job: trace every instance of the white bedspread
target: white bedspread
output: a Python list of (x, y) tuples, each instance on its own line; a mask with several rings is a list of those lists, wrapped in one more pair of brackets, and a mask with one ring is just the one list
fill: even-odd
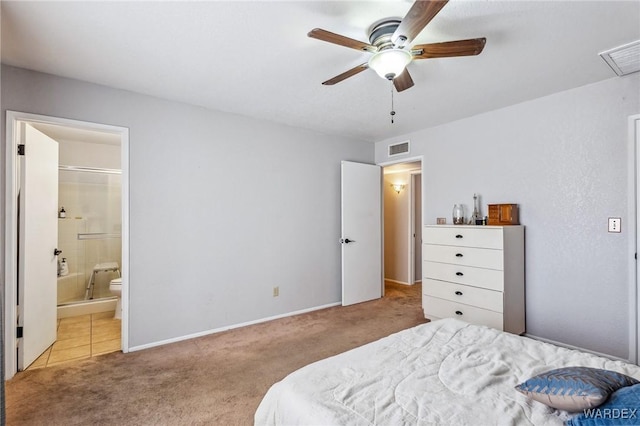
[(255, 413), (255, 425), (527, 425), (563, 424), (569, 413), (560, 412), (528, 399), (514, 389), (517, 384), (541, 372), (565, 366), (585, 366), (614, 370), (640, 379), (640, 367), (549, 344), (452, 319), (444, 319), (406, 330), (336, 356), (313, 363), (294, 372), (271, 387)]

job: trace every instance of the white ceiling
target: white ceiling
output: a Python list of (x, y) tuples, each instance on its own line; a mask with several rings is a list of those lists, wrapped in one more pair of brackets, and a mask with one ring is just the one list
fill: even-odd
[(2, 62), (12, 65), (313, 130), (371, 141), (389, 138), (616, 76), (597, 53), (640, 38), (640, 1), (450, 1), (416, 38), (413, 44), (487, 37), (486, 47), (480, 56), (415, 61), (409, 67), (416, 86), (395, 96), (395, 124), (390, 123), (391, 86), (370, 69), (331, 87), (320, 83), (368, 60), (369, 54), (306, 37), (308, 30), (318, 27), (366, 42), (369, 25), (385, 17), (403, 17), (413, 2), (400, 0), (394, 1), (310, 1), (108, 2), (2, 1)]

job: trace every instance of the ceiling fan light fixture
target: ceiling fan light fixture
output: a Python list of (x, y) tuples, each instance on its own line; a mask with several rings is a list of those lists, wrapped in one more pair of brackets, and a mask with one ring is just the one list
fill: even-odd
[(387, 49), (375, 53), (370, 59), (368, 63), (369, 68), (372, 68), (382, 79), (392, 80), (403, 72), (407, 65), (411, 62), (412, 56), (410, 52), (402, 49)]

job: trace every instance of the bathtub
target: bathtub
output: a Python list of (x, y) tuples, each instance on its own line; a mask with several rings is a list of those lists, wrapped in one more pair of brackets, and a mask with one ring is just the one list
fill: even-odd
[(115, 311), (117, 300), (115, 296), (111, 297), (91, 300), (84, 300), (86, 286), (84, 273), (75, 272), (57, 278), (57, 318), (65, 318), (75, 316), (102, 312)]

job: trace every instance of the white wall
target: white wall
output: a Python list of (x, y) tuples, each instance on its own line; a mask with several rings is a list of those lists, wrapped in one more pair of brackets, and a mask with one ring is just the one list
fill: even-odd
[[(6, 109), (128, 127), (130, 131), (130, 347), (135, 347), (187, 335), (340, 301), (340, 160), (373, 162), (372, 144), (278, 125), (73, 80), (2, 66), (2, 123)], [(280, 286), (280, 297), (272, 297), (273, 286)], [(1, 160), (4, 165), (4, 137)], [(216, 90), (214, 85), (201, 90)]]
[[(411, 139), (412, 156), (423, 155), (425, 224), (434, 224), (438, 216), (450, 218), (453, 203), (465, 202), (468, 213), (473, 209), (473, 192), (481, 193), (484, 216), (487, 203), (519, 203), (521, 223), (526, 226), (526, 308), (527, 330), (529, 334), (625, 358), (629, 356), (629, 282), (627, 274), (634, 255), (628, 252), (629, 233), (624, 224), (632, 220), (628, 215), (628, 157), (634, 154), (628, 150), (627, 119), (640, 111), (640, 73), (622, 78), (616, 78), (406, 135), (376, 143), (376, 163), (387, 162), (386, 148), (389, 143)], [(607, 217), (622, 217), (623, 233), (607, 234)]]
[(120, 145), (116, 145), (97, 143), (93, 143), (85, 141), (69, 140), (55, 138), (59, 144), (59, 164), (69, 166), (76, 166), (100, 168), (113, 169), (121, 169), (121, 164)]

